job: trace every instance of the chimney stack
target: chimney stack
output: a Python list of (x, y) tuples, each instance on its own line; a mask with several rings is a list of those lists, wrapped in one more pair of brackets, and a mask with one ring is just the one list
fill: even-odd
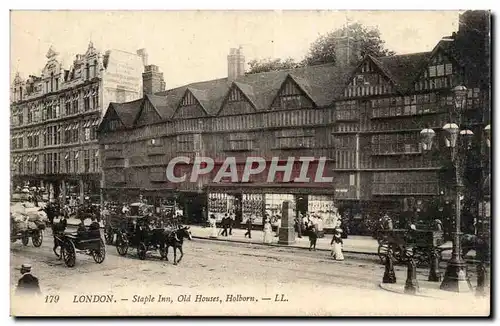
[(159, 67), (155, 65), (147, 65), (143, 74), (142, 73), (143, 81), (143, 92), (146, 96), (146, 94), (153, 94), (164, 91), (166, 87), (166, 84), (164, 80), (163, 73), (159, 71)]
[(359, 44), (353, 37), (347, 35), (337, 38), (335, 41), (335, 46), (336, 66), (352, 66), (358, 64), (360, 59), (362, 59), (361, 54), (361, 50)]
[(241, 76), (245, 75), (245, 58), (242, 51), (241, 45), (239, 48), (231, 48), (228, 57), (227, 55), (228, 71), (228, 80), (234, 80)]
[(147, 52), (145, 48), (143, 48), (138, 50), (137, 51), (137, 55), (139, 55), (142, 59), (144, 67), (146, 67), (148, 64), (148, 56)]

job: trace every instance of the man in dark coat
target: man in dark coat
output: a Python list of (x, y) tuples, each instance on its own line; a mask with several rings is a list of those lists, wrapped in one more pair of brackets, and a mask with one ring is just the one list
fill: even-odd
[(252, 216), (250, 216), (247, 218), (246, 225), (247, 230), (245, 234), (245, 239), (248, 234), (249, 239), (251, 239), (252, 222)]
[(221, 227), (222, 225), (223, 230), (221, 234), (223, 236), (227, 236), (228, 234), (228, 225), (230, 222), (228, 221), (229, 219), (227, 212), (221, 222)]
[(31, 265), (27, 264), (23, 264), (21, 268), (21, 272), (22, 276), (19, 280), (16, 290), (16, 295), (27, 295), (27, 294), (31, 295), (36, 294), (36, 295), (41, 294), (38, 277), (37, 278), (31, 274)]

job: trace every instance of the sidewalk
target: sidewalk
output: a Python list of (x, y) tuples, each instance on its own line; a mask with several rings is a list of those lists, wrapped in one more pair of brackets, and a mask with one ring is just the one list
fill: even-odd
[[(198, 226), (190, 226), (191, 233), (194, 238), (207, 239), (218, 241), (238, 242), (241, 243), (258, 244), (262, 245), (264, 232), (257, 230), (251, 230), (252, 238), (250, 239), (244, 236), (246, 230), (242, 229), (233, 229), (232, 234), (225, 237), (220, 235), (216, 238), (210, 238), (211, 228)], [(378, 242), (370, 236), (350, 236), (346, 239), (343, 239), (343, 251), (377, 255), (378, 246)], [(274, 237), (271, 245), (284, 246), (288, 247), (305, 249), (309, 248), (309, 238), (303, 235), (301, 239), (296, 236), (295, 239), (295, 243), (290, 245), (284, 245), (278, 244), (278, 237)], [(325, 238), (318, 238), (316, 248), (318, 250), (331, 250), (330, 242), (331, 242), (332, 235), (325, 235)], [(221, 229), (218, 228), (219, 234)]]

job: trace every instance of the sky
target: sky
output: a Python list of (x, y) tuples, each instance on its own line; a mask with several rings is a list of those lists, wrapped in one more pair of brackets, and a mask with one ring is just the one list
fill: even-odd
[(11, 26), (11, 80), (17, 71), (25, 79), (31, 74), (39, 75), (47, 60), (45, 55), (52, 44), (67, 70), (78, 53), (85, 53), (90, 40), (98, 50), (118, 49), (136, 53), (137, 49), (146, 48), (149, 56), (149, 64), (158, 65), (163, 73), (168, 89), (193, 82), (227, 77), (227, 55), (230, 48), (242, 46), (247, 62), (253, 59), (274, 58), (293, 58), (299, 61), (305, 56), (311, 43), (320, 36), (345, 25), (347, 20), (360, 23), (368, 27), (378, 27), (387, 48), (399, 54), (415, 52), (430, 51), (442, 37), (458, 30), (458, 11), (317, 11), (11, 11)]

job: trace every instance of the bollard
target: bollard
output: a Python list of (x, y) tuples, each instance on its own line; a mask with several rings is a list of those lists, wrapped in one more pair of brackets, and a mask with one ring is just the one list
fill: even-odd
[(433, 282), (441, 282), (441, 274), (439, 271), (439, 256), (436, 249), (433, 248), (431, 251), (430, 264), (430, 269), (429, 274), (428, 281)]
[(416, 270), (416, 266), (415, 262), (412, 257), (408, 257), (407, 266), (407, 277), (404, 289), (404, 293), (407, 294), (415, 294), (419, 291), (419, 286), (417, 280)]
[(476, 296), (485, 296), (484, 286), (486, 275), (486, 270), (483, 262), (479, 262), (476, 267), (477, 275), (477, 279)]
[(393, 265), (393, 257), (391, 249), (389, 249), (386, 255), (385, 266), (385, 271), (383, 277), (383, 283), (389, 283), (393, 284), (396, 283), (396, 278)]

